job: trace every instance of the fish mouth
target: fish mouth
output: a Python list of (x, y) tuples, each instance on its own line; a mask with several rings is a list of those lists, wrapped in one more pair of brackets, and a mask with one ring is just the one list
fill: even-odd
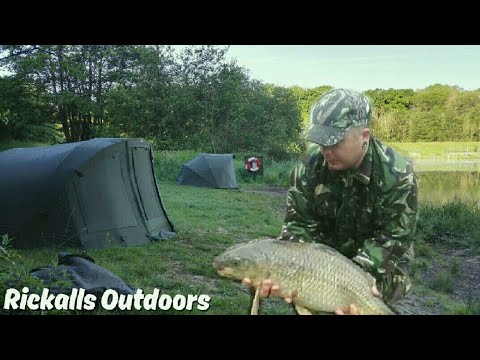
[(221, 269), (217, 269), (217, 273), (222, 276), (226, 275), (226, 271), (225, 268), (219, 268)]
[(225, 267), (218, 262), (219, 261), (214, 260), (212, 263), (212, 267), (213, 266), (215, 270), (220, 271), (222, 271)]
[(215, 264), (214, 267), (216, 272), (221, 276), (227, 276), (230, 274), (231, 270), (232, 269), (227, 266), (222, 265), (218, 264)]

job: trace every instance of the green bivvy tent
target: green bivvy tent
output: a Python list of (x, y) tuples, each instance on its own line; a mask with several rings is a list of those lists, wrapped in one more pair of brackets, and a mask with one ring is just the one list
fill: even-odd
[(182, 165), (180, 172), (176, 180), (177, 185), (186, 185), (202, 187), (233, 189), (238, 188), (235, 172), (234, 161), (234, 154), (209, 154), (201, 153), (193, 159)]
[(43, 147), (11, 149), (0, 153), (0, 235), (8, 234), (15, 248), (64, 247), (97, 248), (140, 245), (172, 237), (176, 231), (165, 210), (154, 174), (151, 144), (142, 139), (98, 138), (93, 140)]

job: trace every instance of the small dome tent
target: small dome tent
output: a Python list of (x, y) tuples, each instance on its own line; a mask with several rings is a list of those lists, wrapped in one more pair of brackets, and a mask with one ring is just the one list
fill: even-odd
[(151, 144), (142, 139), (99, 138), (86, 141), (42, 147), (12, 149), (0, 152), (0, 235), (7, 234), (12, 240), (13, 248), (60, 247), (101, 248), (117, 246), (132, 246), (145, 244), (172, 237), (176, 231), (165, 210), (154, 174)]
[(234, 154), (209, 154), (201, 153), (193, 159), (182, 165), (180, 172), (176, 180), (176, 185), (187, 185), (201, 187), (232, 189), (237, 189), (238, 187), (235, 173), (234, 160)]

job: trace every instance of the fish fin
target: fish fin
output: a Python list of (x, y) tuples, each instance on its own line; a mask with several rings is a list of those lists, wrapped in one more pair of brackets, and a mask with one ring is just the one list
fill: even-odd
[(252, 305), (250, 313), (250, 315), (258, 315), (260, 304), (260, 292), (261, 288), (262, 287), (258, 286), (255, 291), (254, 297), (253, 298)]
[(289, 248), (302, 248), (306, 246), (310, 247), (316, 250), (322, 251), (330, 255), (347, 259), (347, 257), (332, 247), (326, 244), (317, 242), (305, 241), (291, 241), (278, 239), (274, 239), (272, 242), (277, 245), (283, 246)]
[(311, 311), (305, 308), (298, 305), (295, 305), (295, 309), (296, 309), (298, 315), (313, 315)]

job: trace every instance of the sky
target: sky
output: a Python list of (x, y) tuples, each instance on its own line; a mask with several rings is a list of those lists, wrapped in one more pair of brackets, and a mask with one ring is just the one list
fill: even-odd
[(480, 45), (336, 45), (231, 45), (226, 57), (237, 59), (238, 65), (249, 68), (251, 77), (265, 82), (287, 87), (296, 85), (306, 88), (328, 85), (335, 87), (344, 87), (360, 91), (375, 89), (421, 89), (434, 84), (457, 86), (465, 90), (475, 90), (480, 88)]
[[(277, 85), (287, 87), (296, 85), (306, 88), (328, 85), (338, 88), (344, 87), (360, 91), (375, 89), (421, 89), (434, 84), (457, 86), (465, 90), (475, 90), (480, 88), (480, 45), (231, 45), (227, 54), (228, 59), (236, 58), (238, 64), (248, 69), (252, 78)], [(178, 45), (178, 50), (186, 45)], [(6, 75), (1, 70), (0, 75)]]

